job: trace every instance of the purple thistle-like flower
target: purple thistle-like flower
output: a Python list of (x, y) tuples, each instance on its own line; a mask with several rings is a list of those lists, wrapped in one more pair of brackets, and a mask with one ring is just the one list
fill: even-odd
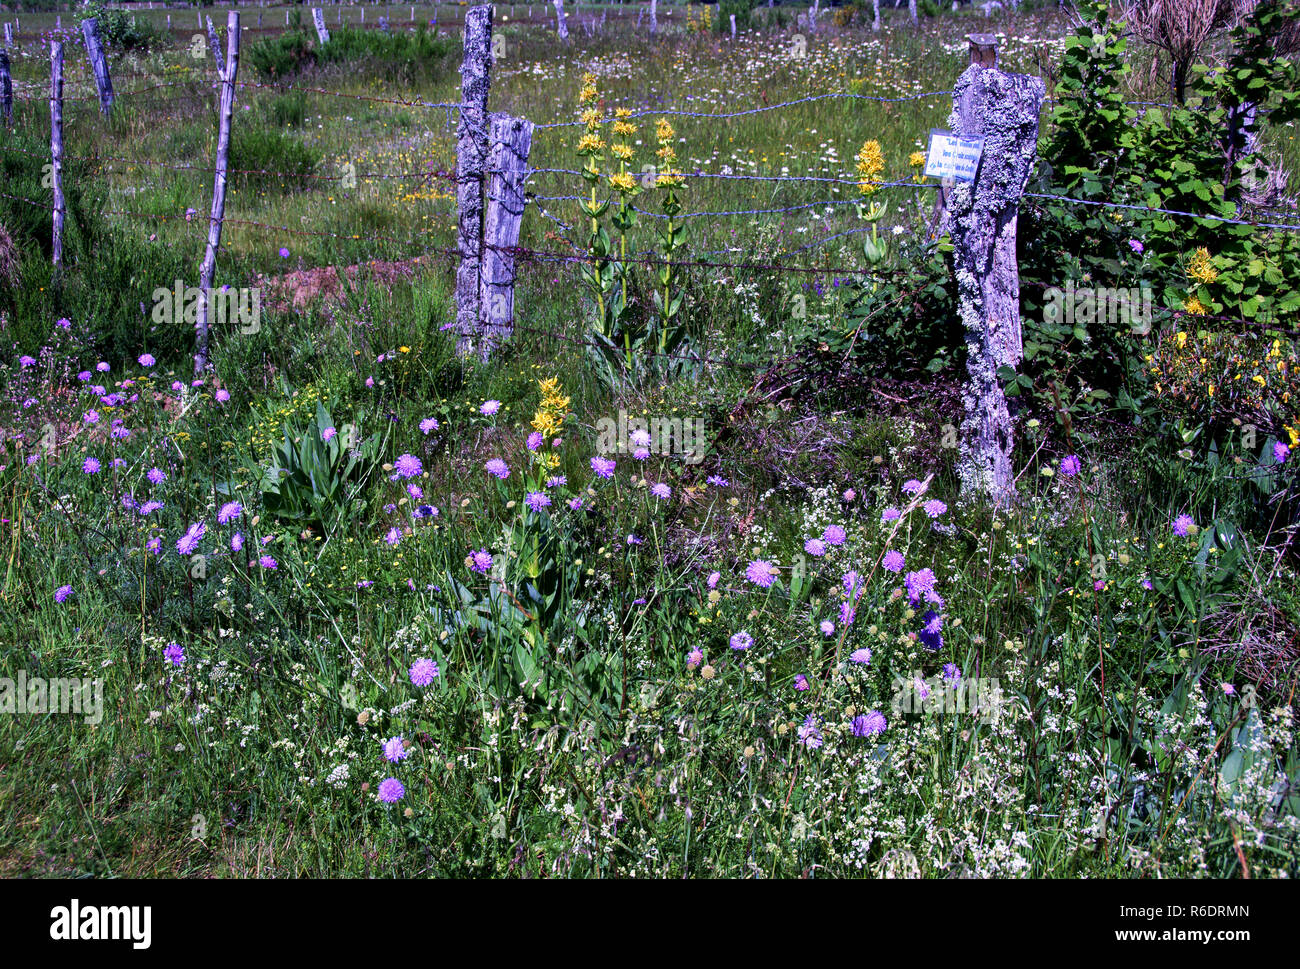
[(922, 507), (926, 514), (932, 519), (936, 519), (946, 513), (948, 508), (944, 502), (934, 499), (925, 503)]
[(230, 401), (230, 395), (228, 391), (224, 389), (218, 389), (215, 393), (215, 400), (219, 403), (224, 403)]
[(501, 458), (495, 458), (485, 462), (485, 469), (488, 473), (501, 480), (508, 478), (510, 472), (506, 463)]
[(1177, 517), (1172, 525), (1173, 534), (1178, 537), (1185, 537), (1191, 534), (1197, 527), (1192, 517), (1188, 515), (1184, 514)]
[(82, 469), (85, 474), (97, 474), (101, 469), (101, 465), (98, 459), (91, 457), (87, 457), (83, 463)]
[(404, 745), (402, 736), (396, 736), (381, 741), (384, 756), (390, 762), (394, 763), (399, 762), (409, 756), (409, 751)]
[(706, 584), (709, 589), (715, 589), (721, 577), (720, 572), (714, 571), (706, 578)]
[(1078, 456), (1071, 454), (1062, 459), (1060, 467), (1061, 473), (1069, 477), (1073, 477), (1081, 471), (1081, 462)]
[(441, 674), (436, 662), (428, 658), (418, 658), (411, 666), (408, 672), (409, 677), (412, 684), (419, 687), (425, 687), (429, 685)]
[(239, 552), (244, 546), (244, 539), (241, 533), (235, 533), (230, 540), (230, 546), (232, 551)]
[(259, 564), (263, 569), (272, 570), (278, 569), (278, 563), (271, 555), (264, 554), (259, 557)]
[(593, 471), (598, 477), (606, 479), (612, 478), (615, 468), (615, 464), (614, 460), (600, 456), (596, 456), (591, 459), (590, 465)]
[(493, 562), (493, 557), (485, 548), (474, 552), (470, 556), (471, 562), (470, 567), (472, 570), (481, 574), (486, 574), (492, 566)]
[(890, 506), (882, 512), (881, 520), (882, 524), (886, 522), (898, 520), (902, 515), (899, 510)]
[(484, 402), (479, 409), (481, 414), (485, 416), (493, 416), (499, 412), (501, 405), (500, 401), (493, 399)]
[(842, 582), (845, 592), (854, 599), (860, 598), (863, 591), (859, 574), (856, 570), (851, 570), (843, 575)]
[(702, 652), (699, 648), (695, 648), (687, 655), (687, 666), (688, 670), (693, 670), (699, 666), (703, 661), (704, 657)]
[(164, 658), (175, 666), (180, 666), (187, 660), (182, 647), (178, 644), (173, 642), (168, 644), (164, 651)]
[(378, 790), (378, 797), (381, 802), (392, 804), (400, 800), (405, 795), (405, 788), (399, 780), (390, 776), (379, 783)]
[(1144, 247), (1143, 243), (1135, 239), (1128, 240), (1128, 245), (1132, 251), (1138, 254), (1142, 254), (1144, 251)]
[(855, 737), (865, 738), (883, 733), (888, 725), (886, 719), (880, 711), (873, 710), (866, 714), (860, 715), (855, 718), (852, 725), (852, 731)]
[(847, 602), (841, 604), (840, 613), (841, 625), (851, 625), (856, 617), (856, 610)]
[(751, 562), (747, 567), (745, 575), (749, 581), (763, 588), (771, 588), (777, 571), (770, 561), (758, 559)]
[(809, 714), (798, 731), (799, 741), (809, 748), (816, 749), (823, 746), (824, 740), (818, 725), (818, 720), (813, 714)]
[(912, 603), (916, 604), (923, 595), (929, 597), (935, 590), (936, 577), (931, 569), (926, 568), (919, 571), (909, 572), (904, 576), (904, 583), (909, 597)]
[(941, 631), (943, 619), (941, 615), (932, 610), (928, 610), (922, 617), (922, 627), (918, 634), (918, 638), (927, 649), (937, 651), (942, 648), (944, 644)]
[(332, 426), (326, 428), (322, 431), (321, 436), (323, 442), (328, 442), (334, 438), (337, 434), (337, 430)]
[(242, 505), (238, 502), (228, 502), (223, 505), (218, 512), (217, 517), (219, 524), (227, 524), (240, 516), (243, 511)]
[(528, 508), (535, 512), (539, 512), (544, 508), (552, 506), (551, 498), (543, 492), (529, 492), (525, 499), (525, 503)]
[(794, 686), (797, 691), (805, 691), (809, 689), (809, 684), (807, 678), (804, 674), (796, 674), (794, 678)]
[(741, 631), (732, 635), (729, 640), (730, 647), (734, 650), (741, 651), (749, 649), (753, 644), (753, 637), (747, 632)]
[(881, 562), (883, 568), (890, 572), (897, 573), (902, 571), (905, 567), (905, 558), (898, 550), (890, 549), (884, 555)]
[(865, 665), (870, 663), (872, 656), (872, 651), (866, 647), (862, 647), (852, 652), (850, 656), (850, 661), (856, 664)]
[(924, 486), (922, 482), (916, 479), (910, 479), (902, 485), (902, 490), (906, 493), (915, 495), (919, 493), (923, 490)]
[(820, 623), (819, 627), (824, 636), (828, 637), (834, 634), (835, 626), (833, 622), (829, 620), (825, 620)]
[(147, 472), (146, 476), (149, 481), (154, 484), (159, 484), (166, 480), (166, 473), (157, 467), (153, 467)]
[(567, 485), (567, 477), (563, 475), (558, 475), (547, 479), (545, 483), (545, 487), (548, 488), (563, 487)]
[(388, 545), (393, 546), (397, 545), (402, 540), (401, 532), (395, 527), (391, 527), (385, 535), (385, 541)]
[(405, 479), (416, 477), (423, 472), (422, 462), (412, 454), (402, 454), (394, 462), (395, 476)]
[(665, 483), (657, 483), (650, 488), (650, 493), (654, 496), (660, 499), (668, 499), (671, 494), (671, 487)]
[(181, 555), (190, 555), (195, 552), (200, 541), (206, 533), (206, 526), (202, 521), (191, 524), (184, 534), (176, 543), (177, 552)]
[(832, 524), (826, 528), (822, 537), (824, 542), (828, 545), (833, 546), (839, 546), (843, 545), (846, 539), (846, 533), (844, 528), (836, 524)]
[(813, 538), (806, 541), (804, 545), (804, 549), (808, 554), (816, 557), (820, 557), (826, 555), (826, 543), (820, 539)]
[(152, 367), (156, 362), (155, 358), (146, 352), (138, 357), (138, 363), (143, 367)]
[(55, 590), (55, 599), (57, 603), (62, 603), (74, 593), (71, 585), (64, 585)]
[(1273, 456), (1276, 463), (1284, 463), (1288, 458), (1291, 449), (1285, 444), (1280, 441), (1276, 441), (1273, 446)]
[(568, 503), (568, 507), (574, 511), (578, 511), (582, 509), (584, 504), (582, 498), (574, 497)]
[(530, 434), (526, 440), (526, 446), (531, 451), (535, 451), (539, 450), (543, 443), (544, 439), (540, 431), (535, 431)]
[(436, 418), (431, 417), (420, 420), (419, 429), (423, 434), (427, 435), (433, 431), (439, 429), (440, 425)]
[(281, 258), (285, 259), (289, 258), (290, 254), (290, 250), (286, 247), (281, 247), (279, 250), (279, 254)]

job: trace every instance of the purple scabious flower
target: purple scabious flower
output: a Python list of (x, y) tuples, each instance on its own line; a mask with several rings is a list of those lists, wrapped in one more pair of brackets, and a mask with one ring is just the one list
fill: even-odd
[(101, 465), (98, 459), (91, 457), (87, 457), (83, 463), (82, 469), (85, 474), (97, 474), (101, 469)]
[(440, 425), (436, 418), (431, 417), (420, 420), (419, 429), (423, 434), (427, 435), (433, 431), (439, 429)]
[(812, 749), (820, 748), (824, 744), (824, 739), (820, 730), (818, 720), (813, 714), (809, 714), (798, 732), (800, 742)]
[(378, 797), (381, 802), (392, 804), (400, 800), (405, 795), (405, 788), (399, 780), (390, 776), (379, 783), (378, 790)]
[(805, 674), (796, 674), (794, 678), (794, 686), (797, 691), (805, 691), (809, 689), (809, 684)]
[(385, 540), (388, 545), (393, 546), (397, 545), (401, 540), (401, 532), (395, 527), (391, 527), (385, 535)]
[(698, 648), (694, 648), (687, 656), (687, 670), (693, 670), (700, 666), (704, 658), (702, 651)]
[(563, 475), (559, 475), (548, 478), (545, 484), (545, 488), (550, 488), (563, 487), (567, 485), (567, 477)]
[(390, 762), (394, 763), (399, 762), (409, 756), (409, 752), (404, 744), (402, 736), (396, 736), (380, 741), (385, 758)]
[(90, 409), (83, 416), (83, 422), (88, 425), (92, 425), (98, 423), (100, 416), (97, 411)]
[(665, 483), (657, 483), (650, 488), (650, 493), (654, 496), (660, 499), (665, 499), (669, 498), (671, 494), (671, 487)]
[(419, 687), (425, 687), (429, 685), (441, 674), (436, 662), (428, 658), (418, 658), (411, 666), (408, 672), (409, 677), (412, 684)]
[(843, 602), (840, 608), (840, 617), (842, 625), (851, 625), (856, 617), (856, 610), (847, 602)]
[(923, 511), (932, 519), (936, 519), (946, 513), (948, 508), (944, 502), (934, 499), (926, 502), (923, 506)]
[(882, 559), (881, 564), (887, 571), (895, 573), (901, 572), (905, 567), (905, 558), (898, 550), (891, 549), (886, 551)]
[(543, 443), (544, 439), (540, 431), (533, 431), (528, 437), (526, 441), (527, 448), (531, 451), (535, 451), (539, 450)]
[(178, 644), (173, 642), (168, 644), (164, 651), (164, 658), (175, 666), (180, 666), (187, 660), (182, 647)]
[(55, 599), (57, 603), (62, 603), (74, 593), (71, 585), (64, 585), (55, 590)]
[(728, 480), (717, 475), (710, 475), (707, 479), (707, 484), (716, 487), (729, 487), (729, 482)]
[(857, 716), (852, 723), (852, 732), (856, 737), (864, 738), (883, 733), (887, 726), (887, 722), (883, 714), (879, 711), (873, 710), (866, 714)]
[(917, 604), (923, 595), (928, 598), (935, 590), (936, 577), (931, 569), (926, 568), (919, 571), (909, 572), (904, 576), (904, 582), (909, 598), (913, 604)]
[(495, 458), (485, 462), (485, 469), (488, 473), (501, 480), (508, 478), (510, 472), (504, 460), (499, 458)]
[(337, 434), (337, 429), (331, 426), (324, 429), (321, 433), (322, 442), (328, 442), (334, 438)]
[(568, 507), (574, 511), (580, 511), (583, 507), (583, 501), (581, 498), (575, 497), (568, 502)]
[(259, 564), (263, 569), (272, 570), (278, 569), (278, 563), (271, 555), (264, 554), (259, 557)]
[(872, 651), (866, 647), (862, 647), (850, 653), (850, 661), (856, 664), (865, 665), (870, 663), (872, 656)]
[(839, 546), (843, 545), (846, 539), (846, 533), (843, 527), (836, 524), (832, 524), (826, 528), (822, 537), (824, 542), (828, 545), (835, 546)]
[(493, 399), (484, 402), (479, 409), (481, 414), (485, 416), (493, 416), (499, 412), (501, 405), (500, 401)]
[(892, 507), (888, 507), (882, 512), (881, 523), (898, 520), (901, 516), (900, 510)]
[(852, 503), (856, 498), (856, 493), (854, 489), (850, 488), (845, 490), (842, 495), (842, 500), (846, 503)]
[(1173, 534), (1178, 537), (1185, 537), (1191, 534), (1197, 527), (1192, 517), (1188, 515), (1184, 514), (1177, 517), (1172, 525)]
[(410, 453), (400, 455), (394, 462), (395, 476), (405, 479), (416, 477), (423, 472), (422, 461)]
[(230, 546), (232, 551), (239, 552), (244, 546), (244, 539), (241, 533), (236, 532), (230, 539)]
[(96, 366), (96, 372), (107, 372), (111, 370), (110, 364), (105, 361), (99, 361)]
[(529, 492), (525, 499), (525, 505), (531, 510), (535, 512), (539, 512), (543, 509), (552, 505), (551, 498), (543, 492)]
[(146, 541), (146, 550), (154, 554), (158, 554), (161, 552), (162, 542), (160, 537), (152, 537)]
[(942, 674), (945, 681), (951, 686), (955, 686), (962, 678), (962, 673), (959, 667), (952, 663), (948, 663), (943, 668)]
[(943, 620), (942, 616), (933, 610), (928, 610), (922, 617), (922, 627), (918, 634), (918, 638), (926, 648), (932, 651), (937, 651), (942, 648), (944, 644), (941, 631)]
[(1276, 463), (1284, 463), (1287, 459), (1291, 449), (1280, 441), (1276, 441), (1273, 446), (1273, 456)]
[(471, 553), (470, 560), (470, 569), (481, 574), (486, 574), (492, 566), (493, 562), (493, 557), (485, 548)]
[(285, 259), (289, 258), (290, 254), (290, 250), (286, 247), (281, 247), (279, 250), (279, 254), (281, 258)]
[(1128, 245), (1132, 251), (1138, 254), (1142, 254), (1144, 251), (1144, 247), (1143, 243), (1136, 239), (1128, 239)]
[(1079, 473), (1081, 469), (1081, 462), (1078, 456), (1071, 454), (1062, 459), (1060, 466), (1061, 473), (1069, 477), (1073, 477)]
[(28, 355), (22, 355), (19, 359), (20, 367), (27, 368), (36, 365), (36, 359)]
[(242, 505), (238, 502), (228, 502), (223, 505), (218, 512), (217, 517), (219, 524), (227, 524), (240, 516), (243, 511)]
[(903, 484), (902, 489), (905, 493), (914, 495), (919, 493), (923, 490), (924, 486), (922, 482), (916, 479), (910, 479)]
[(753, 644), (753, 637), (747, 632), (741, 631), (732, 635), (729, 640), (730, 647), (734, 650), (741, 651), (749, 649)]
[(644, 447), (637, 447), (632, 453), (633, 458), (638, 461), (646, 461), (650, 455), (649, 449)]
[(629, 534), (626, 539), (627, 546), (640, 545), (645, 541), (634, 534)]
[(155, 358), (146, 352), (138, 357), (138, 363), (143, 367), (152, 367), (156, 362)]
[(147, 472), (146, 476), (149, 481), (154, 484), (159, 484), (166, 480), (166, 473), (157, 467), (153, 467)]
[(835, 626), (833, 622), (829, 620), (825, 620), (820, 623), (819, 628), (824, 635), (828, 637), (834, 634)]
[(820, 539), (813, 538), (806, 541), (804, 545), (804, 550), (810, 555), (817, 557), (826, 555), (826, 543)]
[(223, 388), (217, 390), (215, 393), (215, 400), (219, 403), (224, 403), (230, 401), (230, 395), (228, 391)]
[(720, 572), (714, 571), (706, 578), (706, 584), (709, 589), (715, 589), (721, 577)]
[(597, 477), (607, 479), (612, 478), (615, 468), (615, 464), (614, 460), (600, 456), (596, 456), (591, 459), (590, 465)]
[(418, 501), (424, 497), (422, 487), (412, 483), (407, 485), (406, 490), (409, 496), (413, 499)]
[(745, 577), (751, 582), (763, 588), (771, 588), (777, 571), (770, 561), (758, 559), (751, 562), (746, 568)]
[(843, 575), (842, 582), (846, 594), (852, 596), (855, 600), (860, 597), (863, 591), (859, 574), (854, 570), (850, 570)]
[(195, 552), (200, 541), (206, 533), (206, 524), (200, 521), (190, 525), (186, 532), (176, 543), (177, 552), (181, 555), (190, 555)]

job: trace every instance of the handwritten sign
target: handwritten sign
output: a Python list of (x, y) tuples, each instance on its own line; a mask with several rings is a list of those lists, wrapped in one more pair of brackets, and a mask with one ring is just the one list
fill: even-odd
[(985, 139), (964, 139), (954, 136), (952, 132), (941, 129), (931, 129), (924, 175), (970, 182), (974, 180)]

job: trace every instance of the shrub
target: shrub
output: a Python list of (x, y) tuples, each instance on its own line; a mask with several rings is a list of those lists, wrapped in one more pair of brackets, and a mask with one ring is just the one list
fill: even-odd
[(317, 171), (320, 163), (320, 154), (293, 137), (278, 131), (246, 127), (236, 127), (231, 136), (230, 156), (231, 182), (239, 187), (265, 191), (284, 191), (309, 188), (313, 182), (309, 177)]

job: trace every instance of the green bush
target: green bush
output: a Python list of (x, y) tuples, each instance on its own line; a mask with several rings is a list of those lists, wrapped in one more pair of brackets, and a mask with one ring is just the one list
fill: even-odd
[(320, 163), (320, 154), (293, 137), (282, 132), (245, 126), (235, 128), (231, 136), (230, 157), (231, 183), (240, 188), (262, 191), (286, 191), (306, 189), (312, 186), (311, 175), (316, 173)]
[(439, 81), (449, 75), (459, 57), (460, 42), (449, 36), (435, 36), (422, 27), (414, 32), (387, 32), (343, 26), (332, 31), (329, 43), (318, 49), (318, 62), (324, 65), (345, 65), (388, 80), (409, 83)]
[(249, 66), (265, 81), (275, 81), (298, 73), (315, 63), (317, 55), (307, 34), (299, 29), (292, 29), (282, 34), (257, 41), (248, 47), (244, 57)]
[(144, 51), (161, 45), (166, 37), (165, 32), (146, 19), (139, 19), (123, 10), (106, 8), (102, 0), (88, 0), (76, 14), (79, 20), (95, 18), (98, 22), (102, 39), (109, 48), (130, 51)]

